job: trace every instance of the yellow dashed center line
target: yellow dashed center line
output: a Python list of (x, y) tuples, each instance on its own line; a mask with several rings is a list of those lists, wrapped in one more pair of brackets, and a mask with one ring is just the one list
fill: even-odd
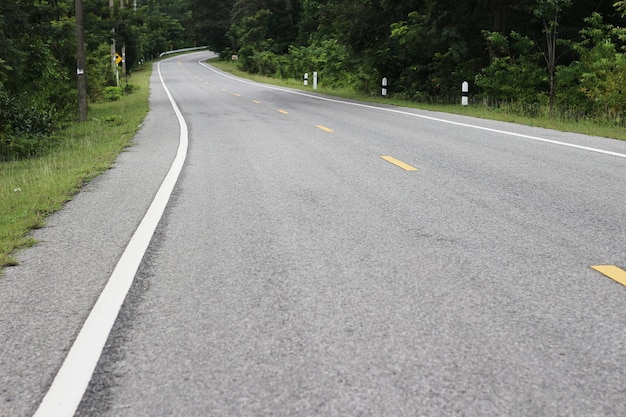
[(316, 127), (326, 132), (330, 133), (334, 132), (333, 130), (329, 128), (322, 125), (317, 125)]
[(280, 109), (276, 111), (278, 111), (278, 112), (286, 115), (289, 114), (287, 111)]
[(252, 100), (252, 102), (256, 104), (260, 104), (261, 102), (257, 100)]
[(599, 265), (595, 266), (591, 266), (591, 268), (601, 273), (619, 283), (626, 286), (626, 271), (625, 271), (618, 267), (613, 265)]
[(239, 97), (241, 97), (241, 95), (237, 93), (235, 93), (234, 96)]
[(390, 156), (381, 156), (381, 158), (407, 171), (417, 171), (418, 169), (412, 166), (394, 158)]

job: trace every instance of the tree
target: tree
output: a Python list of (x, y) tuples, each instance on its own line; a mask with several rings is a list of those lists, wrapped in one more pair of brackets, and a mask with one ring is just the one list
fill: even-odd
[(75, 31), (65, 32), (56, 23), (71, 14), (70, 3), (61, 1), (3, 0), (0, 4), (0, 49), (3, 53), (0, 69), (0, 83), (4, 84), (0, 92), (0, 159), (11, 158), (32, 155), (47, 141), (49, 135), (58, 124), (74, 115), (76, 99), (76, 84), (71, 81), (76, 71), (76, 61), (69, 60), (70, 67), (60, 56), (54, 56), (54, 45), (69, 40), (69, 44), (75, 45)]
[(475, 78), (476, 85), (483, 90), (482, 97), (491, 104), (510, 103), (521, 102), (528, 108), (532, 108), (538, 102), (541, 90), (546, 85), (543, 83), (544, 71), (539, 64), (541, 61), (541, 57), (534, 44), (528, 37), (520, 35), (514, 31), (507, 37), (497, 32), (484, 31), (485, 38), (489, 44), (489, 48), (494, 54), (489, 66), (485, 67)]
[[(166, 49), (163, 43), (176, 42), (179, 47), (190, 46), (191, 34), (186, 33), (181, 21), (188, 22), (190, 0), (137, 0), (143, 5), (137, 12), (132, 7), (111, 15), (107, 0), (1, 0), (0, 5), (0, 143), (0, 159), (31, 156), (51, 142), (50, 135), (61, 123), (75, 118), (84, 119), (87, 97), (83, 83), (86, 77), (86, 92), (91, 100), (99, 100), (104, 89), (112, 80), (107, 50), (109, 46), (112, 27), (116, 27), (120, 38), (127, 46), (127, 67), (129, 71), (150, 44), (156, 55)], [(165, 31), (155, 31), (145, 24), (145, 18), (152, 13), (159, 13), (167, 23)], [(82, 26), (80, 20), (85, 16), (84, 59), (77, 34), (77, 26)], [(166, 39), (157, 45), (154, 38)], [(82, 75), (77, 74), (77, 69), (85, 71)]]
[(195, 31), (200, 42), (216, 52), (221, 53), (232, 46), (230, 41), (226, 35), (231, 25), (231, 11), (235, 2), (234, 0), (196, 0), (191, 3), (191, 18)]
[(551, 118), (554, 114), (555, 84), (555, 76), (557, 63), (559, 58), (557, 55), (557, 45), (559, 21), (560, 16), (564, 9), (571, 6), (573, 0), (538, 0), (531, 6), (530, 10), (533, 15), (541, 21), (545, 38), (545, 48), (539, 47), (545, 59), (549, 76), (549, 112)]
[(621, 120), (626, 112), (626, 55), (624, 51), (626, 47), (626, 28), (616, 27), (604, 22), (602, 16), (597, 12), (585, 20), (589, 27), (581, 29), (582, 41), (574, 45), (574, 49), (579, 53), (580, 59), (571, 66), (577, 70), (577, 87), (588, 99), (593, 105), (597, 114), (607, 115), (614, 120)]

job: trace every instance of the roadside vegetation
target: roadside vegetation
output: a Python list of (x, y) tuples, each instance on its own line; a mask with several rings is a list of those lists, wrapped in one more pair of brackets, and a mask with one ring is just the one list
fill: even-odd
[(309, 85), (305, 87), (302, 80), (278, 78), (249, 73), (240, 69), (236, 63), (215, 58), (207, 61), (210, 65), (239, 77), (263, 83), (335, 96), (343, 98), (368, 102), (415, 108), (432, 111), (456, 114), (480, 118), (521, 124), (558, 130), (617, 139), (626, 140), (626, 129), (620, 125), (613, 124), (594, 119), (576, 120), (565, 117), (550, 117), (546, 109), (546, 113), (533, 116), (521, 114), (517, 109), (505, 105), (493, 107), (480, 102), (464, 106), (457, 103), (453, 104), (433, 104), (391, 97), (375, 96), (358, 92), (350, 88), (326, 87), (322, 81), (314, 91), (310, 79)]
[[(380, 96), (381, 80), (387, 78), (390, 100), (436, 105), (461, 102), (461, 86), (464, 81), (469, 83), (471, 104), (478, 110), (502, 115), (517, 121), (549, 118), (564, 124), (571, 123), (596, 127), (626, 128), (626, 95), (623, 90), (626, 77), (626, 1), (550, 0), (509, 0), (487, 1), (465, 0), (419, 0), (396, 2), (385, 0), (190, 0), (210, 6), (216, 11), (206, 25), (228, 29), (203, 32), (211, 49), (219, 52), (225, 61), (237, 54), (237, 66), (243, 71), (279, 79), (301, 79), (304, 73), (318, 72), (320, 81), (325, 87), (353, 91), (360, 96)], [(592, 133), (607, 135), (599, 130)]]
[[(130, 142), (147, 111), (151, 65), (145, 63), (165, 51), (195, 46), (195, 35), (185, 28), (192, 26), (189, 2), (185, 0), (79, 0), (1, 0), (0, 5), (0, 268), (18, 263), (14, 251), (34, 243), (28, 232), (44, 224), (46, 216), (62, 207), (85, 183), (110, 167), (116, 157)], [(88, 110), (86, 118), (79, 109), (78, 67), (86, 79)], [(79, 21), (84, 23), (85, 68), (78, 65)], [(77, 19), (76, 10), (82, 10), (83, 19)], [(85, 122), (75, 122), (85, 117)]]
[(47, 145), (33, 156), (0, 163), (0, 267), (18, 264), (14, 251), (36, 243), (29, 235), (29, 231), (43, 226), (47, 216), (58, 210), (78, 192), (84, 184), (109, 168), (117, 157), (130, 143), (148, 111), (149, 79), (152, 65), (145, 65), (142, 69), (134, 72), (128, 88), (113, 100), (107, 100), (89, 105), (89, 121), (69, 123), (50, 137)]

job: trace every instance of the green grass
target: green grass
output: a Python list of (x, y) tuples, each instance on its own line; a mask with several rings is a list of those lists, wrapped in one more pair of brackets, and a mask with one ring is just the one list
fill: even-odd
[(312, 79), (309, 79), (309, 86), (305, 87), (302, 81), (293, 79), (281, 79), (251, 74), (239, 70), (235, 64), (229, 61), (223, 61), (215, 58), (208, 61), (208, 63), (224, 71), (240, 77), (263, 83), (325, 94), (343, 98), (369, 102), (393, 105), (432, 111), (456, 114), (486, 119), (508, 122), (557, 130), (565, 132), (571, 132), (610, 138), (626, 140), (626, 128), (619, 126), (614, 126), (606, 122), (595, 120), (587, 120), (577, 121), (566, 118), (549, 118), (546, 114), (535, 117), (524, 116), (506, 109), (489, 107), (479, 104), (475, 104), (467, 106), (455, 105), (435, 105), (391, 98), (375, 97), (359, 94), (350, 88), (334, 89), (325, 87), (321, 83), (316, 91), (312, 89)]
[(0, 162), (0, 268), (17, 264), (16, 251), (37, 243), (28, 233), (33, 229), (39, 228), (45, 225), (46, 217), (59, 209), (81, 189), (83, 185), (111, 167), (116, 158), (130, 143), (148, 111), (149, 82), (151, 66), (146, 64), (144, 70), (134, 72), (128, 83), (135, 86), (131, 94), (123, 96), (119, 101), (91, 104), (89, 108), (89, 121), (81, 123), (73, 123), (65, 129), (57, 133), (58, 137), (53, 147), (39, 156), (30, 159), (11, 162)]

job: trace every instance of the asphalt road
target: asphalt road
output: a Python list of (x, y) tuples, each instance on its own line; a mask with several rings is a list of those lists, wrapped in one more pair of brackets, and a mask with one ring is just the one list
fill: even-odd
[[(586, 416), (626, 416), (626, 287), (590, 268), (595, 265), (626, 265), (626, 142), (408, 109), (346, 103), (236, 80), (200, 64), (206, 52), (166, 59), (161, 66), (164, 81), (189, 126), (189, 150), (184, 168), (76, 414), (82, 416)], [(151, 112), (130, 151), (50, 221), (50, 226), (35, 233), (44, 243), (21, 254), (22, 264), (0, 279), (0, 416), (30, 416), (35, 412), (79, 330), (174, 159), (180, 135), (176, 118), (156, 75), (153, 79)], [(384, 155), (416, 169), (408, 171), (382, 158)]]

